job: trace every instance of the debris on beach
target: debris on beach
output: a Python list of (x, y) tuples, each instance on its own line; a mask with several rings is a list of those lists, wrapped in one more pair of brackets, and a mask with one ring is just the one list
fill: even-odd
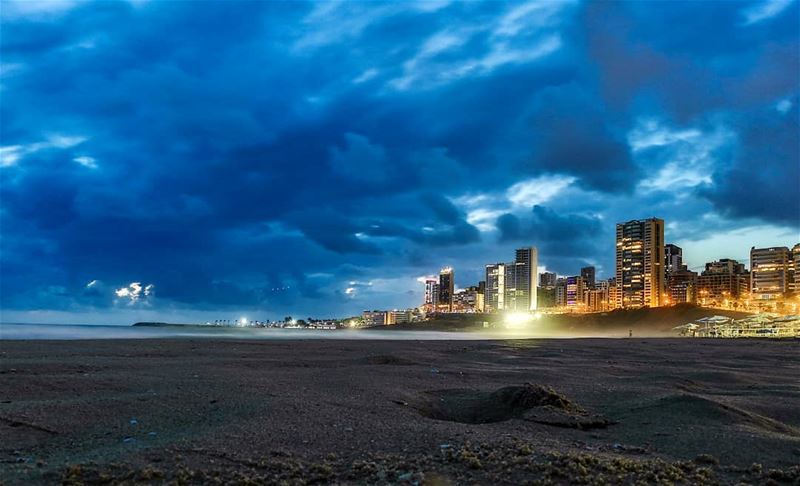
[[(526, 442), (510, 441), (494, 443), (466, 443), (456, 446), (442, 444), (449, 453), (445, 455), (426, 454), (396, 455), (370, 454), (368, 458), (355, 460), (331, 456), (319, 461), (310, 461), (288, 454), (248, 457), (233, 457), (224, 453), (201, 449), (186, 452), (195, 457), (194, 465), (179, 464), (175, 466), (164, 464), (157, 468), (153, 465), (137, 466), (122, 464), (101, 465), (90, 463), (67, 466), (61, 473), (62, 484), (154, 483), (199, 484), (278, 484), (382, 484), (394, 481), (399, 484), (724, 484), (740, 482), (750, 484), (796, 484), (800, 479), (800, 465), (782, 469), (766, 468), (759, 464), (743, 467), (721, 466), (709, 456), (685, 461), (668, 461), (658, 458), (626, 457), (611, 457), (600, 454), (537, 451)], [(224, 458), (221, 462), (208, 461), (209, 457)]]
[(376, 365), (386, 365), (403, 366), (416, 365), (417, 363), (411, 360), (404, 358), (392, 355), (373, 355), (365, 358), (361, 360), (367, 364)]

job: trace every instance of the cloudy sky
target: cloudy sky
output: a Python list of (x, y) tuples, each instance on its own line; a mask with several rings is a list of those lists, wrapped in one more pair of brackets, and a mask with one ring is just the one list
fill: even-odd
[(545, 268), (568, 276), (588, 264), (597, 265), (599, 277), (612, 277), (615, 222), (655, 216), (667, 220), (667, 241), (682, 245), (691, 268), (722, 256), (746, 260), (750, 246), (791, 246), (800, 240), (800, 148), (798, 120), (800, 9), (797, 0), (742, 2), (438, 2), (137, 2), (2, 1), (0, 85), (0, 256), (2, 321), (127, 323), (135, 319), (193, 320), (249, 316), (256, 318), (348, 315), (367, 309), (418, 305), (423, 289), (416, 279), (451, 264), (459, 287), (477, 284), (485, 263), (508, 260), (516, 246), (536, 245)]

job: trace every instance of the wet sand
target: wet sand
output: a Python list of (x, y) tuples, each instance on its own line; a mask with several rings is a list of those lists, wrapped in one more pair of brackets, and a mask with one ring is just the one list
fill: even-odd
[(491, 341), (237, 341), (204, 339), (84, 341), (0, 341), (0, 476), (6, 483), (209, 482), (359, 483), (444, 484), (596, 481), (600, 482), (729, 483), (800, 482), (800, 341), (652, 339), (600, 339)]

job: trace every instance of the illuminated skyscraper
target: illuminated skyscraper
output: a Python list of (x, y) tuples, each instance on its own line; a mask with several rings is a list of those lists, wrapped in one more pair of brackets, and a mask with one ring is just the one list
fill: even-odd
[(642, 220), (634, 220), (617, 224), (616, 229), (616, 279), (619, 290), (617, 297), (617, 306), (622, 308), (655, 307), (661, 306), (665, 289), (664, 254), (664, 220), (656, 218)]
[(600, 280), (595, 283), (595, 288), (592, 290), (585, 290), (583, 295), (584, 299), (584, 310), (591, 312), (599, 312), (608, 310), (609, 294), (609, 282), (606, 280)]
[(505, 309), (505, 298), (506, 288), (505, 284), (506, 270), (506, 265), (501, 263), (486, 265), (486, 277), (484, 305), (487, 312), (496, 311), (501, 311)]
[(425, 282), (424, 305), (429, 306), (435, 307), (438, 302), (439, 282), (437, 278), (426, 278)]
[(614, 309), (618, 308), (619, 302), (618, 296), (620, 292), (619, 287), (617, 283), (616, 277), (611, 277), (613, 278), (608, 279), (608, 294), (607, 309)]
[(453, 310), (454, 284), (454, 273), (452, 267), (445, 267), (440, 271), (439, 282), (439, 296), (438, 305), (441, 309), (449, 312)]
[(518, 312), (527, 312), (537, 310), (537, 289), (536, 280), (538, 272), (538, 255), (535, 247), (528, 247), (515, 250), (515, 261), (506, 265), (506, 290), (505, 309)]
[(672, 244), (665, 244), (665, 271), (667, 274), (688, 269), (683, 265), (682, 256), (682, 248)]
[(566, 278), (566, 306), (570, 308), (577, 308), (582, 306), (583, 302), (583, 296), (585, 288), (585, 282), (581, 276), (572, 276)]
[(705, 264), (705, 269), (697, 279), (697, 301), (702, 305), (725, 305), (726, 301), (745, 299), (749, 296), (750, 288), (750, 276), (742, 263), (732, 259), (725, 258)]
[(752, 247), (750, 252), (751, 274), (751, 299), (759, 301), (781, 300), (789, 290), (789, 283), (793, 281), (794, 263), (790, 250), (786, 247), (774, 247), (758, 249)]
[(696, 299), (698, 284), (698, 273), (686, 269), (674, 270), (667, 273), (666, 282), (666, 292), (667, 296), (662, 305), (668, 304), (691, 303), (695, 303)]
[(517, 294), (516, 281), (517, 270), (515, 261), (505, 264), (505, 288), (504, 309), (508, 311), (516, 311)]
[(793, 286), (792, 290), (794, 294), (800, 294), (800, 242), (792, 248), (793, 268), (794, 271), (793, 276)]
[(555, 307), (565, 307), (567, 304), (567, 278), (561, 277), (557, 279), (555, 289)]

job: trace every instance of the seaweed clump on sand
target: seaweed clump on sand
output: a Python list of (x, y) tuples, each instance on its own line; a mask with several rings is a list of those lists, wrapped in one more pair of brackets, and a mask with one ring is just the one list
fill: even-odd
[[(629, 457), (613, 454), (578, 452), (539, 452), (530, 443), (519, 441), (506, 441), (490, 444), (444, 445), (429, 454), (402, 455), (370, 454), (355, 460), (331, 454), (319, 461), (306, 460), (284, 453), (248, 459), (199, 449), (187, 454), (188, 464), (161, 464), (159, 470), (149, 466), (139, 468), (125, 464), (99, 465), (87, 464), (70, 466), (57, 478), (65, 485), (88, 484), (148, 483), (153, 484), (277, 484), (298, 485), (327, 483), (346, 484), (460, 484), (473, 483), (549, 485), (554, 484), (688, 484), (708, 485), (744, 483), (751, 484), (798, 484), (800, 480), (800, 466), (766, 470), (757, 464), (745, 467), (720, 466), (714, 458), (703, 456), (693, 460), (671, 462), (655, 458)], [(212, 466), (209, 457), (217, 458)]]

